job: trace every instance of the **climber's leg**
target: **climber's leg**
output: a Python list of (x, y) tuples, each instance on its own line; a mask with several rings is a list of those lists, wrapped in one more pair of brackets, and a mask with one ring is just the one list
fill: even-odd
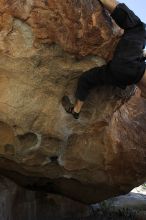
[(113, 12), (116, 7), (119, 3), (118, 1), (114, 0), (100, 0), (100, 1), (107, 10), (111, 13)]
[(74, 112), (79, 113), (80, 113), (82, 107), (84, 103), (84, 101), (79, 101), (81, 100), (77, 99), (74, 106)]
[(107, 69), (108, 65), (105, 65), (101, 67), (96, 67), (89, 70), (83, 73), (79, 79), (75, 95), (76, 99), (74, 106), (71, 102), (68, 96), (64, 96), (62, 99), (62, 104), (64, 108), (66, 111), (67, 112), (72, 114), (75, 119), (79, 118), (79, 114), (84, 103), (84, 102), (89, 94), (90, 90), (99, 85), (110, 85), (112, 84), (110, 75), (107, 71)]
[(107, 77), (110, 75), (107, 72), (107, 67), (106, 65), (101, 67), (96, 67), (90, 70), (83, 73), (79, 79), (76, 92), (75, 94), (76, 100), (73, 111), (77, 113), (80, 113), (82, 107), (84, 103), (84, 102), (88, 96), (90, 91), (95, 87), (99, 85), (110, 84), (112, 84), (110, 77)]
[(106, 65), (105, 65), (101, 67), (96, 67), (89, 70), (83, 73), (79, 79), (76, 92), (75, 95), (76, 98), (82, 102), (84, 102), (89, 94), (90, 90), (97, 86), (98, 85), (102, 85), (104, 83), (106, 71)]

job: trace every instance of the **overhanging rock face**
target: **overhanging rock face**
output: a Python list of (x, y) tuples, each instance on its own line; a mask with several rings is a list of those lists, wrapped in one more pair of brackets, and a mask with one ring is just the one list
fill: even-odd
[(101, 4), (94, 0), (86, 1), (78, 0), (80, 1), (63, 0), (61, 3), (54, 0), (50, 1), (44, 0), (26, 0), (22, 1), (18, 0), (9, 0), (11, 1), (2, 0), (0, 4), (1, 7), (0, 11), (1, 35), (1, 43), (0, 48), (8, 54), (12, 54), (18, 57), (21, 56), (31, 56), (35, 49), (40, 49), (40, 44), (45, 44), (49, 45), (56, 44), (60, 45), (62, 49), (76, 55), (80, 56), (91, 55), (91, 54), (100, 56), (107, 58), (110, 56), (116, 43), (115, 43), (117, 27), (112, 22), (106, 12), (101, 8)]
[(98, 88), (92, 91), (84, 106), (79, 120), (74, 120), (70, 115), (66, 114), (60, 103), (62, 96), (67, 92), (73, 101), (77, 81), (82, 72), (93, 67), (102, 65), (111, 58), (118, 39), (119, 29), (111, 20), (98, 1), (63, 1), (59, 4), (59, 1), (21, 1), (15, 0), (7, 1), (3, 0), (0, 4), (0, 100), (0, 173), (31, 189), (42, 190), (65, 195), (74, 199), (89, 203), (97, 202), (112, 196), (125, 193), (135, 186), (145, 181), (146, 177), (146, 107), (146, 101), (139, 96), (141, 91), (137, 90), (134, 96), (130, 98), (131, 88), (123, 92), (114, 88)]

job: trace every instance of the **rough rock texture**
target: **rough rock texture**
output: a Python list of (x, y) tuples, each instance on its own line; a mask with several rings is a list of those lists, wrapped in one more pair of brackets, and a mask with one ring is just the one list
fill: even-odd
[(43, 190), (64, 195), (77, 200), (88, 203), (94, 203), (116, 195), (126, 193), (136, 186), (144, 182), (146, 178), (146, 100), (141, 99), (139, 89), (132, 98), (127, 99), (131, 91), (131, 86), (125, 91), (113, 88), (97, 88), (90, 95), (84, 106), (81, 116), (78, 121), (66, 114), (60, 103), (62, 97), (66, 92), (74, 101), (74, 93), (78, 78), (82, 72), (92, 67), (102, 65), (111, 58), (121, 30), (111, 20), (98, 1), (65, 0), (61, 1), (40, 1), (0, 0), (0, 7), (0, 130), (0, 173), (14, 180), (18, 183), (30, 189)]
[(0, 14), (0, 23), (1, 36), (0, 38), (3, 42), (0, 48), (8, 54), (12, 54), (16, 56), (30, 56), (36, 49), (40, 47), (40, 43), (46, 44), (59, 44), (62, 48), (64, 50), (74, 54), (83, 56), (91, 54), (98, 55), (108, 58), (115, 44), (114, 38), (115, 40), (114, 32), (117, 30), (113, 30), (112, 23), (105, 12), (101, 8), (101, 6), (98, 1), (94, 0), (86, 1), (79, 0), (79, 1), (64, 0), (61, 2), (54, 0), (50, 1), (46, 0), (9, 0), (11, 1), (1, 0), (0, 7), (1, 5)]
[(67, 219), (65, 220), (72, 218), (84, 218), (89, 216), (93, 213), (91, 207), (88, 206), (61, 196), (50, 194), (25, 190), (24, 188), (19, 187), (14, 183), (6, 178), (0, 177), (0, 220), (8, 220), (6, 219), (13, 220), (41, 220), (41, 219), (45, 220), (52, 219), (50, 220)]

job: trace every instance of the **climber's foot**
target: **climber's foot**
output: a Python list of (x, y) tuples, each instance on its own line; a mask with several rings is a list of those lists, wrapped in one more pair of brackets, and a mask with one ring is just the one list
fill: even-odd
[(72, 114), (75, 119), (78, 119), (79, 117), (79, 113), (75, 112), (74, 110), (74, 106), (71, 102), (68, 96), (63, 96), (62, 101), (62, 105), (67, 113)]

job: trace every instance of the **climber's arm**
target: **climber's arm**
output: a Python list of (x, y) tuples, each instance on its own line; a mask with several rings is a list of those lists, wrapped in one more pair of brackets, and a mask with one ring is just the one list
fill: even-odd
[(114, 0), (100, 0), (100, 1), (107, 10), (111, 13), (113, 12), (116, 7), (119, 3), (118, 1)]

